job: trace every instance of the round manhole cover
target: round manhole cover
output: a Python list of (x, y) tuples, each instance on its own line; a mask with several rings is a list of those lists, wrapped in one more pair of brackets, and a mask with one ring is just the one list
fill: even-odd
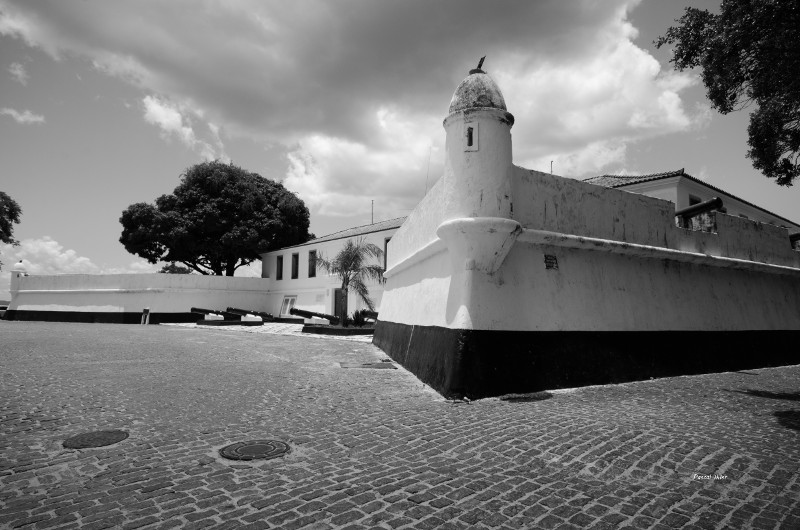
[(285, 455), (290, 452), (290, 448), (288, 444), (280, 441), (270, 440), (251, 440), (253, 441), (240, 442), (226, 446), (219, 451), (222, 457), (229, 459), (236, 460), (270, 459)]
[(62, 445), (66, 448), (75, 449), (79, 449), (99, 447), (111, 445), (119, 442), (125, 439), (129, 436), (128, 432), (120, 430), (107, 430), (105, 431), (97, 431), (79, 434), (65, 440)]

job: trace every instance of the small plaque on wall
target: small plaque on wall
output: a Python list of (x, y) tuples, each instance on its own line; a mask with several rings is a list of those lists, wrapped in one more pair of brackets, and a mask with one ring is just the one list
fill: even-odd
[(546, 269), (558, 269), (558, 263), (557, 258), (555, 255), (551, 255), (545, 254), (544, 256), (544, 260)]

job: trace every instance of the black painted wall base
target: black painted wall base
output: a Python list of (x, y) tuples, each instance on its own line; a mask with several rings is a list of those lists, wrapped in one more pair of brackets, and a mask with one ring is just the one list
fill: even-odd
[[(67, 311), (42, 311), (20, 310), (7, 310), (3, 320), (30, 321), (68, 322), (96, 323), (141, 324), (142, 312), (89, 312)], [(151, 313), (149, 319), (149, 324), (172, 323), (183, 323), (196, 322), (204, 317), (202, 315), (190, 312), (184, 313)]]
[(800, 364), (800, 330), (692, 331), (659, 331), (643, 332), (621, 331), (563, 331), (545, 332), (523, 331), (457, 330), (431, 326), (417, 326), (379, 321), (372, 342), (427, 384), (448, 398), (467, 397), (471, 399), (552, 389), (640, 380), (659, 377), (730, 371), (752, 368)]

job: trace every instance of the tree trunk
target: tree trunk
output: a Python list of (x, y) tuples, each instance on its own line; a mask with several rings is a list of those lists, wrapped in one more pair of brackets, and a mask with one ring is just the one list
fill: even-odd
[(342, 286), (341, 297), (342, 297), (340, 307), (341, 308), (339, 318), (340, 316), (340, 321), (343, 327), (348, 327), (347, 317), (348, 311), (347, 305), (348, 299), (348, 289), (349, 287), (347, 283), (343, 282)]

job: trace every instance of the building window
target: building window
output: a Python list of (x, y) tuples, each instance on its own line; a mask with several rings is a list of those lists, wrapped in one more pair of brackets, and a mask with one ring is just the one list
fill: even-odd
[(293, 253), (291, 257), (291, 279), (297, 279), (299, 276), (299, 253)]
[(308, 257), (308, 277), (311, 278), (316, 277), (316, 271), (317, 267), (316, 264), (317, 254), (316, 250), (310, 250)]
[(475, 122), (470, 122), (468, 126), (464, 130), (464, 141), (463, 145), (465, 151), (478, 151), (479, 147), (479, 123)]
[(387, 237), (389, 238), (385, 238), (384, 243), (384, 257), (383, 255), (384, 261), (383, 266), (384, 270), (387, 270), (388, 266), (387, 267), (388, 261), (388, 244), (391, 239), (391, 237)]
[(296, 300), (296, 294), (291, 296), (285, 296), (282, 303), (280, 314), (281, 316), (288, 315), (291, 309), (294, 308)]
[(275, 276), (276, 280), (282, 280), (283, 276), (283, 256), (277, 256), (276, 261), (276, 274)]

